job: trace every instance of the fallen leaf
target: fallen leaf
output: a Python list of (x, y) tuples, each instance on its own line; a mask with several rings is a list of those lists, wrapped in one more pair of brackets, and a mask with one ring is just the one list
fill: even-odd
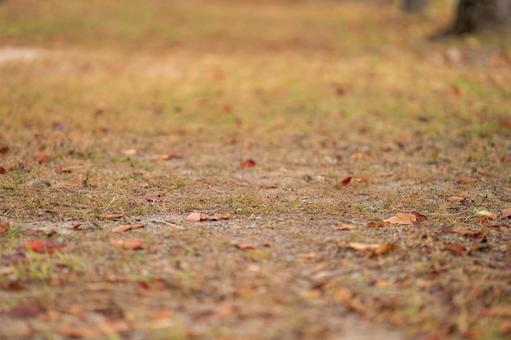
[(137, 229), (144, 228), (144, 225), (142, 224), (128, 224), (126, 225), (120, 225), (112, 229), (111, 232), (116, 233), (120, 233), (129, 231)]
[(415, 214), (409, 213), (399, 213), (387, 219), (382, 220), (385, 223), (391, 224), (406, 225), (410, 225), (418, 221), (417, 217)]
[(10, 229), (10, 222), (6, 220), (0, 220), (0, 236), (2, 236), (7, 233)]
[(413, 211), (409, 212), (409, 213), (415, 216), (417, 221), (417, 222), (421, 222), (429, 220), (428, 219), (428, 217), (422, 214), (415, 211)]
[(67, 174), (72, 173), (72, 171), (74, 167), (57, 167), (53, 169), (53, 170), (55, 174)]
[(465, 197), (457, 196), (451, 196), (447, 198), (448, 201), (455, 202), (461, 202), (465, 200), (466, 199)]
[(143, 240), (139, 239), (109, 239), (109, 243), (114, 246), (116, 246), (126, 250), (141, 250), (147, 248), (148, 246)]
[(485, 210), (481, 210), (476, 212), (475, 215), (479, 217), (493, 219), (496, 217), (495, 214), (494, 214), (490, 212)]
[(466, 176), (461, 176), (458, 178), (458, 182), (468, 184), (475, 183), (479, 181), (479, 179), (474, 177)]
[(311, 260), (316, 258), (317, 256), (315, 252), (309, 252), (307, 253), (299, 254), (299, 257), (303, 259), (306, 259)]
[(347, 244), (349, 248), (360, 251), (368, 252), (375, 255), (381, 255), (393, 250), (397, 248), (398, 247), (394, 244), (390, 243), (378, 244), (369, 244), (361, 243), (351, 242)]
[(459, 235), (473, 238), (477, 238), (482, 236), (482, 232), (480, 231), (475, 231), (468, 229), (464, 227), (458, 226), (459, 227), (455, 227), (450, 230), (451, 232)]
[(151, 160), (158, 161), (166, 161), (174, 159), (179, 159), (183, 158), (181, 155), (173, 153), (166, 153), (168, 154), (163, 154), (155, 155), (151, 157)]
[(340, 185), (344, 187), (349, 185), (351, 183), (352, 177), (352, 176), (348, 177), (347, 177), (343, 179), (340, 183)]
[(235, 243), (234, 245), (237, 249), (244, 250), (250, 250), (255, 249), (258, 247), (254, 244), (250, 243)]
[(378, 228), (383, 227), (385, 226), (385, 222), (383, 221), (372, 221), (367, 223), (367, 227), (372, 228)]
[(64, 244), (56, 242), (45, 240), (30, 240), (28, 241), (27, 242), (27, 247), (31, 250), (38, 253), (45, 253), (50, 254), (55, 252), (63, 248), (64, 248)]
[(208, 221), (208, 216), (204, 214), (196, 212), (192, 212), (194, 213), (190, 213), (186, 218), (187, 221), (194, 222)]
[(72, 225), (72, 229), (75, 230), (79, 230), (81, 226), (81, 223), (76, 223)]
[(7, 171), (4, 167), (0, 166), (0, 174), (4, 174), (8, 172)]
[(345, 224), (343, 223), (339, 226), (338, 226), (336, 230), (343, 231), (347, 231), (352, 230), (357, 228), (356, 226), (349, 224)]
[(124, 215), (125, 214), (117, 213), (119, 214), (111, 213), (104, 213), (106, 214), (101, 214), (99, 217), (104, 220), (117, 220), (123, 217)]
[(511, 308), (509, 307), (495, 307), (493, 308), (487, 308), (481, 309), (478, 313), (479, 316), (488, 317), (500, 317), (507, 318), (511, 317)]
[(5, 145), (0, 145), (0, 154), (4, 154), (8, 153), (10, 149), (9, 146)]
[(248, 159), (240, 162), (240, 166), (242, 169), (255, 167), (257, 162), (252, 159)]
[(505, 208), (500, 211), (500, 217), (503, 218), (510, 218), (511, 216), (511, 208)]
[(460, 256), (462, 256), (466, 254), (467, 252), (467, 250), (464, 245), (456, 243), (450, 243), (446, 244), (444, 249), (450, 252), (455, 255)]
[(39, 163), (47, 163), (50, 159), (50, 155), (46, 152), (35, 152), (33, 156), (35, 160)]

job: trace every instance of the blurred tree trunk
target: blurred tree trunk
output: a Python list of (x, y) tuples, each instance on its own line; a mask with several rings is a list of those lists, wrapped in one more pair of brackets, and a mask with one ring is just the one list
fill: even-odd
[(402, 10), (409, 13), (414, 13), (422, 11), (429, 5), (429, 0), (400, 0), (399, 5)]
[(488, 28), (493, 29), (501, 27), (511, 27), (511, 0), (459, 0), (455, 19), (452, 25), (446, 33), (449, 34), (460, 34), (473, 32)]

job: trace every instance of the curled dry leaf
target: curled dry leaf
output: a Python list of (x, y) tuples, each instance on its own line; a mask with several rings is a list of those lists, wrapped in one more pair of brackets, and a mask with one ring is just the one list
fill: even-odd
[(123, 217), (124, 215), (125, 214), (106, 213), (105, 214), (101, 214), (99, 217), (104, 220), (117, 220)]
[(254, 244), (250, 243), (246, 243), (240, 242), (242, 243), (234, 243), (234, 245), (237, 249), (244, 250), (250, 250), (255, 249), (258, 247)]
[(409, 213), (399, 213), (387, 219), (383, 220), (384, 223), (393, 224), (404, 225), (408, 225), (412, 224), (417, 221), (417, 217), (413, 214)]
[(255, 167), (256, 165), (256, 161), (252, 159), (248, 159), (240, 162), (240, 166), (242, 169)]
[(342, 223), (342, 224), (337, 227), (337, 230), (342, 231), (347, 231), (356, 229), (356, 227), (355, 225), (347, 224)]
[(347, 244), (349, 248), (360, 251), (367, 252), (373, 255), (381, 255), (391, 251), (397, 248), (398, 247), (394, 244), (390, 243), (378, 244), (369, 244), (361, 243), (351, 242)]
[(33, 156), (35, 160), (39, 163), (47, 163), (50, 159), (50, 155), (46, 152), (35, 152)]
[(340, 186), (344, 187), (347, 186), (351, 183), (353, 177), (352, 176), (348, 176), (350, 177), (347, 177), (342, 180), (341, 179)]
[(64, 248), (64, 244), (56, 242), (45, 240), (29, 240), (26, 245), (28, 249), (38, 253), (45, 253), (50, 254), (55, 252), (63, 248)]
[(190, 213), (186, 218), (187, 221), (194, 222), (208, 221), (208, 216), (204, 214), (196, 212), (192, 212), (194, 213)]
[(112, 245), (127, 250), (141, 250), (147, 248), (148, 246), (143, 240), (139, 239), (110, 239), (109, 242)]
[(0, 236), (2, 236), (7, 233), (10, 229), (10, 222), (6, 220), (0, 220)]
[(114, 228), (113, 228), (111, 232), (116, 233), (126, 232), (132, 230), (143, 228), (144, 228), (144, 225), (142, 224), (129, 224), (125, 225), (120, 225)]
[(467, 250), (464, 245), (457, 243), (450, 243), (446, 244), (444, 249), (450, 252), (455, 255), (460, 256), (462, 256), (466, 254), (467, 252)]
[(468, 229), (464, 227), (459, 226), (451, 229), (451, 232), (459, 235), (468, 237), (473, 238), (477, 238), (482, 236), (482, 232), (480, 231), (475, 231)]

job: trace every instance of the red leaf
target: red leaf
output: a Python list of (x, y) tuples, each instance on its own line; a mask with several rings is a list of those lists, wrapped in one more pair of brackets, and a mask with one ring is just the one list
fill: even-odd
[(345, 178), (340, 182), (341, 186), (343, 186), (344, 187), (350, 184), (352, 179), (352, 176), (350, 176)]
[(244, 169), (247, 168), (251, 168), (256, 166), (256, 161), (255, 161), (252, 159), (248, 159), (240, 162), (240, 167)]
[(55, 252), (63, 248), (64, 248), (64, 244), (61, 243), (44, 240), (30, 240), (28, 241), (27, 242), (27, 247), (31, 250), (38, 253), (45, 253), (50, 254)]

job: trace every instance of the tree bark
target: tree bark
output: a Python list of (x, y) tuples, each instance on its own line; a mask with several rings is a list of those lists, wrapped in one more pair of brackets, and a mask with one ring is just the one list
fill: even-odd
[(452, 25), (446, 33), (451, 34), (461, 34), (474, 32), (486, 29), (495, 29), (501, 27), (511, 27), (511, 0), (459, 0), (456, 12), (456, 16)]
[(429, 0), (400, 0), (399, 5), (399, 6), (404, 12), (411, 13), (415, 13), (423, 11), (429, 4)]

